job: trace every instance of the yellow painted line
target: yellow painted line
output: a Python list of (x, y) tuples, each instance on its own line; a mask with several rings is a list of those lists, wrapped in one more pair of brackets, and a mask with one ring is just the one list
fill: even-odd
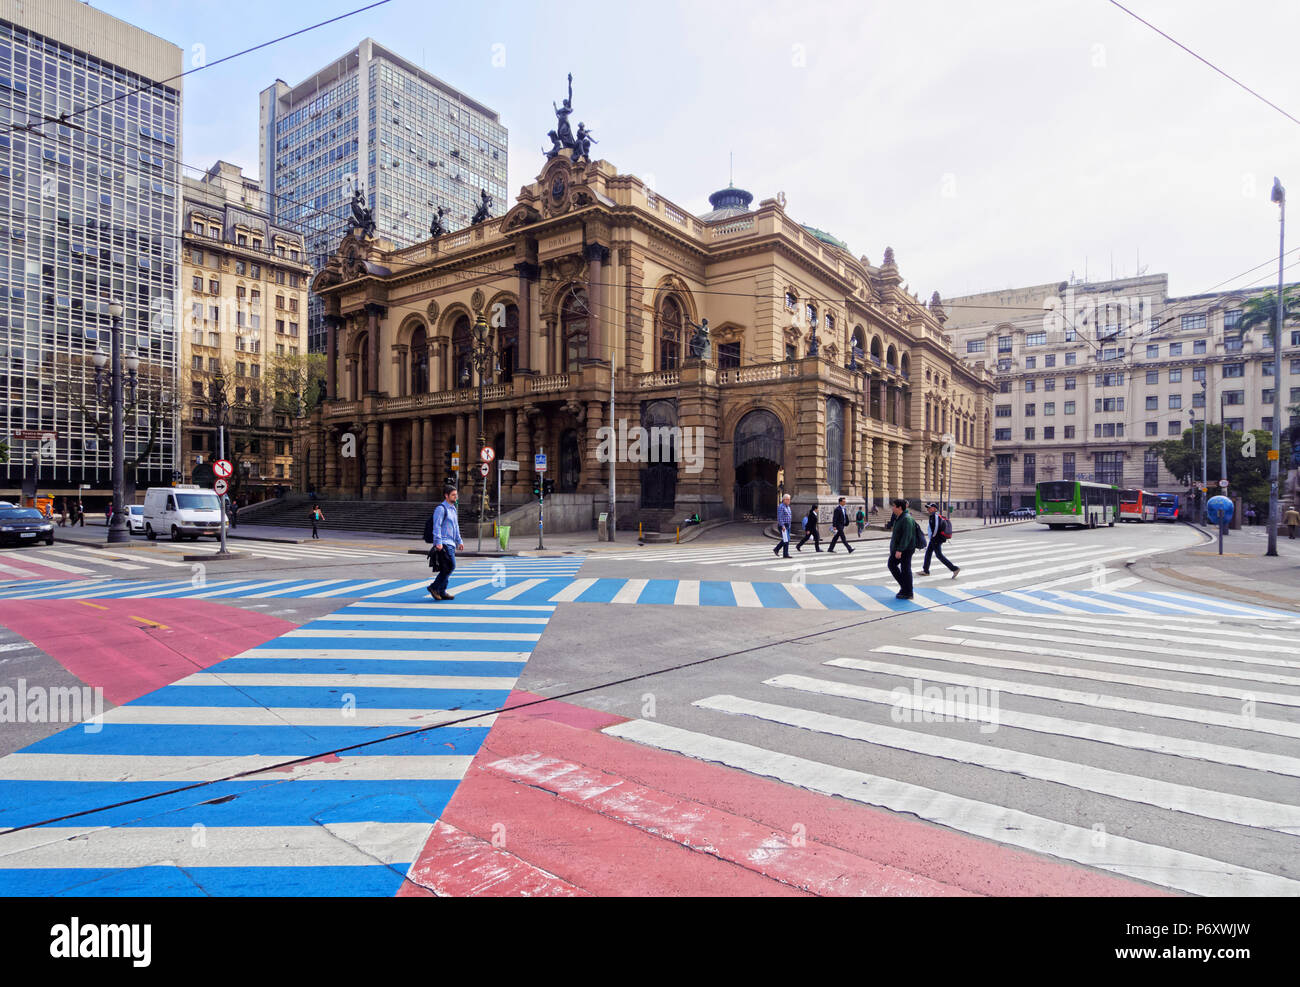
[(148, 619), (132, 615), (131, 619), (136, 620), (148, 625), (156, 627), (160, 629), (169, 629), (167, 626), (155, 621)]
[(101, 605), (95, 604), (85, 601), (77, 601), (84, 605), (104, 610), (109, 609), (106, 607)]

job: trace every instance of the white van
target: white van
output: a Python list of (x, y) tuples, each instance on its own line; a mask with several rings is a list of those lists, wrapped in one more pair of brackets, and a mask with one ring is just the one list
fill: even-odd
[(184, 537), (195, 540), (202, 534), (219, 538), (222, 520), (218, 497), (212, 490), (193, 485), (178, 485), (173, 487), (155, 487), (147, 489), (144, 506), (144, 530), (147, 537), (153, 541), (161, 534), (167, 534), (174, 542)]

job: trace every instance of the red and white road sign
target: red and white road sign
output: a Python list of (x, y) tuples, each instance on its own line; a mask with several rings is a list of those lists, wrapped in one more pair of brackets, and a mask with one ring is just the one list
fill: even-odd
[(484, 446), (480, 453), (480, 459), (484, 464), (491, 463), (495, 457), (495, 453), (492, 447), (488, 447)]
[(232, 476), (233, 472), (233, 468), (231, 462), (226, 460), (217, 460), (212, 463), (212, 467), (214, 475), (219, 478), (228, 478)]
[(480, 463), (479, 470), (480, 474), (485, 477), (488, 475), (490, 468), (489, 464), (486, 462)]
[(224, 479), (215, 479), (214, 486), (214, 490), (216, 494), (220, 496), (225, 495), (228, 489), (228, 482)]

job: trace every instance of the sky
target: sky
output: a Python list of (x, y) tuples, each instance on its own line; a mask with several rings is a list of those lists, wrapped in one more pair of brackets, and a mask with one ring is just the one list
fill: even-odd
[[(258, 176), (258, 93), (278, 77), (293, 85), (369, 36), (500, 113), (510, 137), (509, 186), (513, 193), (536, 177), (568, 72), (574, 75), (574, 121), (583, 120), (598, 140), (592, 154), (645, 179), (659, 194), (698, 214), (708, 210), (707, 195), (733, 181), (760, 200), (784, 191), (788, 215), (829, 232), (876, 265), (892, 245), (905, 282), (924, 299), (1064, 280), (1166, 272), (1176, 296), (1275, 282), (1279, 213), (1269, 196), (1274, 174), (1300, 199), (1300, 126), (1105, 0), (899, 0), (872, 2), (662, 0), (658, 3), (392, 0), (377, 8), (186, 77), (183, 161), (201, 168), (223, 158)], [(1286, 0), (1124, 0), (1126, 6), (1299, 119), (1300, 75), (1293, 69), (1300, 5)], [(187, 66), (219, 58), (358, 7), (374, 0), (189, 0), (99, 0), (93, 5), (183, 47)], [(1287, 280), (1300, 276), (1300, 254), (1289, 248)]]

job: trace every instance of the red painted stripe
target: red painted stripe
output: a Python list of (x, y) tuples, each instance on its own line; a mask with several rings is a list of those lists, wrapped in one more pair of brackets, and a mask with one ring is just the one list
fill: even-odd
[(397, 897), (462, 896), (499, 896), (522, 897), (557, 896), (584, 896), (586, 892), (500, 848), (439, 821), (434, 827), (418, 861), (407, 874), (407, 879), (397, 893)]
[[(503, 831), (509, 852), (595, 894), (797, 894), (791, 883), (821, 893), (911, 893), (1007, 895), (1148, 896), (1167, 892), (1108, 874), (986, 841), (883, 810), (826, 796), (568, 725), (585, 718), (568, 704), (548, 703), (529, 708), (532, 715), (501, 714), (444, 815), (445, 821), (484, 841)], [(684, 861), (683, 868), (708, 870), (697, 879), (662, 870), (666, 861)], [(836, 888), (833, 869), (850, 875)], [(516, 691), (510, 704), (536, 697)], [(807, 842), (803, 848), (791, 846), (797, 832)], [(613, 717), (589, 710), (593, 722)], [(738, 862), (726, 865), (713, 854), (727, 855)], [(652, 848), (647, 839), (674, 849)]]
[[(88, 685), (102, 687), (107, 701), (118, 706), (281, 635), (297, 625), (288, 621), (251, 611), (200, 600), (141, 599), (89, 601), (0, 601), (0, 624), (23, 636)], [(165, 626), (157, 627), (132, 618), (140, 618)]]

